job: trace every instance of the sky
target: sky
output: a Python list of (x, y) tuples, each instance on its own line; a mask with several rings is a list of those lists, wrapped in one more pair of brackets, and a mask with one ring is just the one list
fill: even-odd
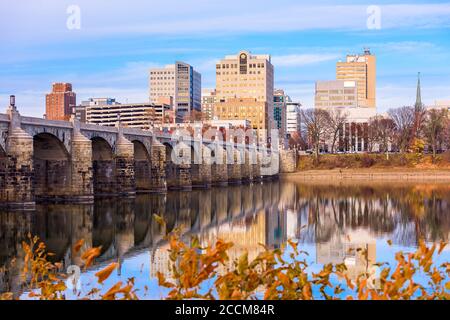
[(351, 1), (247, 0), (161, 0), (43, 0), (23, 1), (1, 0), (0, 8), (0, 112), (7, 107), (9, 94), (16, 94), (16, 102), (21, 114), (41, 117), (45, 112), (45, 94), (50, 92), (52, 82), (71, 82), (77, 95), (77, 102), (93, 97), (114, 97), (120, 102), (143, 102), (148, 100), (148, 68), (183, 61), (189, 63), (202, 74), (202, 88), (215, 87), (215, 62), (227, 55), (236, 54), (241, 50), (248, 50), (255, 54), (270, 54), (275, 68), (275, 87), (281, 89), (305, 107), (313, 107), (315, 80), (335, 80), (335, 64), (349, 54), (362, 53), (367, 46), (377, 58), (377, 107), (380, 114), (391, 108), (415, 104), (417, 73), (421, 72), (423, 102), (431, 106), (435, 100), (450, 100), (450, 1), (391, 0)]

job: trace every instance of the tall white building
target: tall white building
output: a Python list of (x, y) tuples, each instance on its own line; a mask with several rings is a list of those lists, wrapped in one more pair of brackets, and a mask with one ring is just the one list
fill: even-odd
[(186, 118), (191, 116), (192, 111), (201, 111), (201, 75), (196, 71), (190, 65), (183, 62), (177, 62), (172, 65), (168, 65), (163, 68), (153, 68), (150, 70), (149, 85), (149, 97), (151, 103), (171, 103), (174, 109), (177, 122), (179, 122)]
[(287, 101), (286, 102), (286, 136), (288, 137), (295, 133), (300, 132), (301, 123), (300, 112), (301, 104), (298, 102), (294, 102), (288, 97)]
[(278, 89), (277, 88), (274, 92), (274, 105), (273, 114), (275, 126), (275, 128), (279, 130), (280, 136), (281, 136), (285, 137), (286, 133), (286, 102), (291, 99), (285, 94), (284, 90)]

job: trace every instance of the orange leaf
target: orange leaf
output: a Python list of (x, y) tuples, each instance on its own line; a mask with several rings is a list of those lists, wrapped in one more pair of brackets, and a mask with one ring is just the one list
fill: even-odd
[(75, 253), (78, 253), (79, 252), (81, 248), (84, 243), (84, 240), (82, 239), (78, 241), (74, 246), (74, 248), (73, 248)]
[(93, 260), (101, 254), (101, 250), (102, 246), (95, 248), (88, 249), (90, 250), (85, 251), (81, 257), (85, 262), (85, 268), (87, 268), (92, 264)]
[(95, 275), (98, 279), (98, 283), (103, 284), (103, 282), (107, 279), (108, 279), (111, 274), (119, 265), (118, 263), (112, 263), (105, 268), (97, 272)]

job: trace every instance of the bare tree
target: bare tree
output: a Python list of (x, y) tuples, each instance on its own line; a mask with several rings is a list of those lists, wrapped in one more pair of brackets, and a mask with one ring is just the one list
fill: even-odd
[(443, 135), (443, 142), (444, 148), (448, 151), (450, 151), (450, 119), (449, 117), (446, 121), (445, 129)]
[(319, 160), (320, 144), (323, 140), (327, 138), (328, 130), (329, 118), (329, 114), (326, 110), (320, 109), (308, 109), (306, 110), (302, 110), (301, 113), (302, 129), (306, 134), (315, 151), (315, 159), (317, 163)]
[(444, 109), (438, 110), (433, 109), (428, 111), (425, 119), (424, 128), (424, 134), (432, 148), (433, 152), (433, 161), (436, 157), (437, 149), (439, 144), (444, 141), (443, 139), (447, 124), (446, 123), (448, 120), (448, 111)]
[(348, 119), (348, 112), (344, 112), (340, 109), (335, 109), (333, 110), (328, 112), (328, 127), (329, 133), (331, 140), (331, 153), (335, 153), (335, 147), (339, 137), (339, 133), (343, 130), (344, 126)]
[(397, 147), (400, 152), (405, 152), (407, 151), (412, 139), (412, 131), (414, 130), (415, 120), (415, 113), (414, 108), (410, 107), (401, 107), (403, 108), (392, 109), (387, 111), (395, 126), (395, 136), (394, 134), (395, 142)]
[(380, 151), (385, 153), (386, 155), (386, 159), (389, 160), (389, 148), (393, 141), (395, 129), (395, 124), (393, 120), (389, 118), (381, 118), (379, 121), (378, 125), (377, 138), (377, 143), (378, 143), (380, 147)]
[(373, 152), (375, 144), (378, 142), (378, 136), (379, 124), (382, 118), (381, 116), (374, 116), (369, 119), (367, 129), (367, 130), (368, 152)]
[(289, 136), (288, 145), (289, 143), (289, 147), (294, 148), (294, 147), (301, 150), (306, 149), (307, 144), (303, 138), (303, 137), (300, 132), (294, 132)]
[(183, 116), (183, 122), (186, 123), (191, 123), (204, 120), (204, 116), (202, 112), (194, 109), (187, 113)]
[(377, 145), (380, 152), (386, 153), (386, 158), (389, 159), (389, 150), (390, 145), (393, 141), (394, 134), (395, 130), (395, 125), (392, 119), (378, 115), (369, 119), (368, 130), (369, 150), (373, 151), (374, 146)]

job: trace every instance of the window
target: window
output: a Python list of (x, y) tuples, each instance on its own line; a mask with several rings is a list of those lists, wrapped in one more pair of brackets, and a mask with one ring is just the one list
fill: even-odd
[(240, 56), (240, 74), (247, 74), (247, 66), (248, 58), (246, 54), (244, 53), (243, 52)]

